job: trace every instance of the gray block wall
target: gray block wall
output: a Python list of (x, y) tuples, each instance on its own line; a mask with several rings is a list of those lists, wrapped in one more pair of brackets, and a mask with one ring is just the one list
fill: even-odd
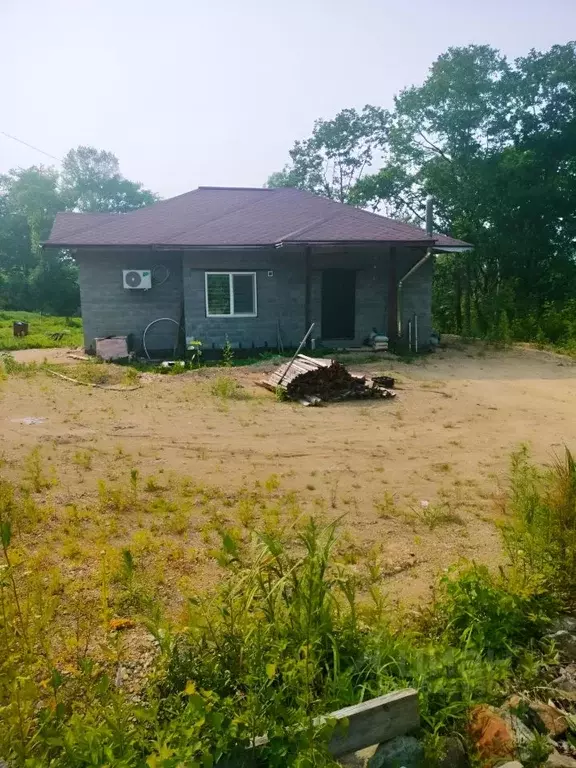
[[(305, 332), (305, 257), (303, 249), (282, 248), (269, 250), (156, 252), (148, 251), (81, 251), (76, 254), (78, 266), (86, 349), (94, 349), (94, 339), (99, 336), (132, 335), (134, 349), (141, 351), (143, 330), (156, 318), (168, 317), (179, 323), (184, 316), (185, 338), (202, 340), (205, 349), (220, 348), (229, 340), (234, 347), (277, 348), (279, 329), (284, 347), (296, 346)], [(349, 346), (361, 344), (374, 327), (387, 334), (389, 248), (335, 250), (331, 248), (311, 255), (311, 287), (310, 318), (315, 324), (313, 336), (329, 346)], [(205, 271), (256, 271), (258, 314), (255, 318), (206, 318), (205, 287)], [(328, 268), (352, 269), (356, 271), (356, 311), (354, 340), (323, 339), (321, 326), (322, 304), (321, 292), (322, 270)], [(405, 282), (401, 303), (403, 332), (406, 337), (408, 320), (418, 315), (420, 346), (425, 348), (431, 333), (431, 285), (433, 265), (431, 260)], [(147, 335), (147, 345), (150, 351), (169, 353), (177, 338), (177, 328), (173, 323), (163, 322), (155, 325)], [(149, 291), (129, 291), (122, 287), (122, 269), (155, 269), (156, 285)], [(424, 249), (397, 249), (397, 274), (400, 279), (425, 253)], [(169, 273), (168, 279), (162, 282), (166, 267)]]
[[(278, 348), (278, 327), (285, 347), (296, 346), (304, 334), (305, 292), (305, 277), (304, 256), (302, 252), (289, 252), (283, 249), (256, 250), (250, 251), (223, 252), (217, 251), (197, 251), (183, 252), (183, 273), (186, 337), (201, 340), (205, 348), (222, 348), (227, 338), (234, 347), (255, 348)], [(257, 317), (231, 317), (215, 318), (206, 316), (205, 291), (205, 275), (206, 271), (248, 271), (256, 273), (257, 298)]]
[[(326, 344), (332, 346), (347, 346), (360, 345), (375, 327), (379, 332), (390, 336), (392, 329), (388, 329), (388, 282), (390, 258), (390, 248), (351, 248), (343, 252), (326, 252), (312, 255), (312, 319), (316, 323), (314, 335), (323, 339)], [(355, 337), (353, 341), (346, 339), (324, 339), (321, 324), (321, 300), (322, 270), (330, 268), (356, 269), (356, 294)], [(429, 341), (432, 328), (431, 305), (433, 263), (429, 260), (404, 283), (401, 307), (403, 337), (407, 337), (408, 320), (413, 320), (414, 314), (418, 315), (420, 347), (425, 348)], [(427, 252), (422, 248), (396, 248), (397, 279), (401, 279)]]
[[(433, 259), (429, 259), (410, 277), (406, 280), (400, 297), (402, 321), (402, 341), (407, 344), (408, 337), (408, 321), (412, 321), (412, 332), (414, 337), (414, 316), (417, 315), (418, 337), (418, 343), (419, 351), (423, 351), (428, 348), (432, 329), (432, 281), (434, 265)], [(423, 258), (425, 251), (418, 251), (418, 258)], [(407, 273), (399, 271), (399, 277)], [(416, 263), (417, 259), (413, 257), (412, 262)]]
[[(387, 332), (387, 305), (389, 252), (387, 248), (371, 250), (366, 248), (339, 252), (313, 253), (311, 260), (312, 274), (312, 319), (315, 323), (314, 336), (321, 339), (328, 346), (353, 346), (362, 344), (375, 326), (381, 334)], [(322, 273), (323, 269), (343, 269), (356, 271), (355, 334), (354, 339), (328, 339), (324, 337), (322, 326)]]
[[(131, 335), (134, 349), (140, 351), (142, 347), (142, 335), (147, 325), (157, 318), (168, 317), (180, 323), (182, 311), (182, 275), (181, 258), (179, 254), (145, 251), (87, 251), (77, 251), (76, 258), (79, 268), (79, 280), (85, 343), (85, 348), (93, 351), (95, 347), (94, 338), (112, 335)], [(165, 353), (172, 350), (177, 339), (178, 329), (172, 322), (156, 323), (147, 335), (146, 341), (149, 352), (160, 351)], [(156, 283), (150, 291), (124, 289), (122, 275), (123, 269), (154, 269)]]

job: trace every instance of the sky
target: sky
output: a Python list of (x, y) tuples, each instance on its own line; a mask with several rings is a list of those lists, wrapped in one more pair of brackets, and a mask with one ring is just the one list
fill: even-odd
[[(166, 198), (202, 185), (262, 186), (271, 172), (282, 169), (294, 140), (309, 137), (315, 118), (332, 118), (341, 108), (373, 104), (391, 108), (394, 96), (403, 88), (423, 81), (433, 60), (450, 46), (488, 43), (514, 59), (532, 48), (543, 50), (576, 37), (576, 0), (256, 0), (0, 0), (0, 129), (60, 159), (71, 148), (84, 144), (111, 151), (119, 158), (122, 173)], [(14, 167), (58, 163), (0, 134), (0, 174)]]

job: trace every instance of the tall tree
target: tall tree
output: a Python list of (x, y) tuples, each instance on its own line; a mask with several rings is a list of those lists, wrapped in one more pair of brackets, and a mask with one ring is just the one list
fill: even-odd
[(60, 174), (55, 168), (36, 166), (25, 169), (16, 169), (0, 177), (0, 308), (38, 310), (55, 314), (75, 314), (79, 305), (76, 264), (67, 252), (42, 251), (39, 244), (48, 237), (56, 213), (62, 210), (126, 212), (155, 201), (157, 197), (140, 185), (121, 176), (117, 158), (111, 153), (88, 147), (79, 147), (67, 154)]
[[(40, 242), (48, 236), (56, 212), (64, 207), (57, 188), (58, 174), (54, 169), (41, 166), (14, 170), (0, 178), (0, 271), (3, 276), (2, 286), (5, 304), (23, 309), (35, 309), (34, 290), (32, 286), (34, 271), (40, 258)], [(46, 286), (47, 292), (51, 288)]]
[(575, 46), (572, 42), (543, 54), (534, 52), (510, 65), (498, 52), (483, 45), (450, 50), (436, 61), (423, 85), (408, 89), (398, 96), (390, 149), (395, 162), (412, 169), (412, 184), (409, 192), (415, 206), (429, 192), (437, 199), (438, 224), (475, 244), (475, 251), (460, 260), (459, 268), (449, 264), (454, 276), (454, 315), (457, 330), (470, 331), (475, 324), (483, 333), (496, 324), (504, 309), (510, 322), (520, 324), (527, 313), (540, 314), (550, 301), (564, 300), (576, 287), (574, 259), (574, 225), (576, 213), (574, 163), (576, 149), (574, 111), (576, 93)]
[(0, 193), (4, 198), (7, 210), (10, 214), (24, 217), (28, 223), (31, 247), (33, 251), (37, 250), (41, 241), (48, 236), (54, 218), (58, 210), (63, 210), (64, 206), (58, 191), (58, 174), (54, 168), (47, 168), (43, 166), (33, 166), (29, 168), (13, 170), (4, 176), (0, 176)]
[(369, 162), (359, 162), (361, 154), (352, 149), (354, 173), (340, 195), (333, 174), (325, 177), (330, 157), (317, 127), (330, 126), (330, 145), (349, 148), (347, 131), (340, 121), (318, 121), (311, 139), (294, 145), (291, 164), (271, 182), (296, 186), (422, 224), (427, 193), (435, 198), (435, 227), (474, 243), (474, 253), (437, 258), (434, 308), (445, 330), (492, 332), (504, 319), (518, 336), (528, 336), (552, 311), (576, 293), (576, 43), (571, 42), (509, 62), (500, 52), (484, 44), (449, 49), (434, 62), (424, 83), (402, 90), (375, 141), (370, 139)]
[(158, 198), (139, 183), (125, 179), (120, 172), (118, 160), (114, 154), (106, 151), (100, 151), (92, 147), (81, 146), (68, 152), (62, 163), (61, 186), (62, 196), (66, 203), (66, 207), (84, 212), (127, 212), (155, 202)]
[(298, 187), (343, 202), (347, 201), (353, 188), (371, 166), (375, 156), (385, 144), (389, 121), (389, 113), (384, 109), (368, 105), (360, 113), (355, 109), (344, 109), (331, 120), (319, 120), (315, 122), (311, 137), (295, 142), (289, 153), (291, 161), (284, 169), (271, 175), (266, 184), (271, 187), (285, 186)]

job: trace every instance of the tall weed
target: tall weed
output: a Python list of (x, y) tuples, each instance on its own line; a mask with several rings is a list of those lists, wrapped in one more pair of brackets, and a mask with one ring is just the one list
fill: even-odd
[(503, 528), (504, 541), (510, 559), (518, 574), (525, 582), (538, 586), (559, 599), (566, 607), (573, 606), (576, 600), (576, 464), (570, 451), (566, 448), (563, 456), (557, 456), (550, 467), (541, 469), (530, 462), (528, 451), (524, 448), (513, 454), (511, 468), (511, 491), (504, 504), (504, 511), (509, 517)]
[[(135, 467), (117, 489), (100, 482), (97, 516), (107, 528), (93, 570), (47, 568), (24, 544), (40, 516), (35, 507), (21, 515), (30, 490), (0, 482), (0, 718), (0, 758), (14, 768), (113, 766), (124, 768), (214, 764), (223, 760), (279, 766), (330, 765), (326, 748), (331, 726), (318, 726), (316, 716), (408, 685), (418, 688), (429, 766), (440, 756), (445, 734), (464, 731), (470, 707), (479, 702), (498, 704), (518, 679), (529, 688), (546, 662), (539, 642), (555, 609), (573, 600), (574, 463), (569, 453), (548, 470), (536, 469), (523, 452), (513, 458), (511, 494), (504, 504), (506, 542), (512, 565), (498, 573), (474, 565), (449, 573), (441, 583), (437, 601), (418, 621), (389, 610), (381, 589), (381, 571), (373, 558), (351, 564), (337, 554), (338, 522), (303, 521), (295, 498), (281, 496), (275, 475), (256, 491), (242, 494), (233, 529), (222, 511), (233, 505), (229, 493), (188, 482), (185, 499), (215, 507), (206, 539), (220, 542), (214, 553), (222, 576), (213, 593), (185, 597), (186, 613), (184, 624), (175, 628), (163, 613), (160, 582), (154, 583), (148, 566), (150, 548), (134, 536), (130, 545), (110, 545), (117, 519), (151, 512), (162, 525), (170, 500), (149, 496)], [(120, 629), (127, 621), (147, 628), (158, 641), (159, 656), (147, 687), (137, 700), (115, 681), (121, 661)], [(44, 474), (37, 455), (26, 469), (31, 488), (44, 486)], [(69, 516), (77, 537), (84, 522), (76, 509)], [(254, 753), (254, 739), (265, 734), (268, 741)]]
[(233, 399), (235, 400), (248, 399), (249, 395), (235, 379), (229, 376), (218, 376), (211, 385), (211, 392), (214, 396), (224, 400)]
[(549, 616), (556, 608), (555, 603), (539, 590), (532, 591), (525, 585), (516, 585), (503, 570), (494, 575), (485, 566), (471, 565), (463, 569), (455, 569), (441, 580), (439, 597), (433, 611), (434, 624), (438, 634), (455, 646), (472, 649), (492, 658), (513, 658), (518, 653), (523, 653), (535, 640), (543, 635), (549, 622)]

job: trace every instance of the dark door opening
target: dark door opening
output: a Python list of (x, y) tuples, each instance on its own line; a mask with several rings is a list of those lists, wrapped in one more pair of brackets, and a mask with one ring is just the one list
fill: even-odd
[(356, 271), (343, 269), (329, 269), (322, 272), (322, 298), (321, 327), (323, 339), (355, 339), (355, 307), (356, 285)]

